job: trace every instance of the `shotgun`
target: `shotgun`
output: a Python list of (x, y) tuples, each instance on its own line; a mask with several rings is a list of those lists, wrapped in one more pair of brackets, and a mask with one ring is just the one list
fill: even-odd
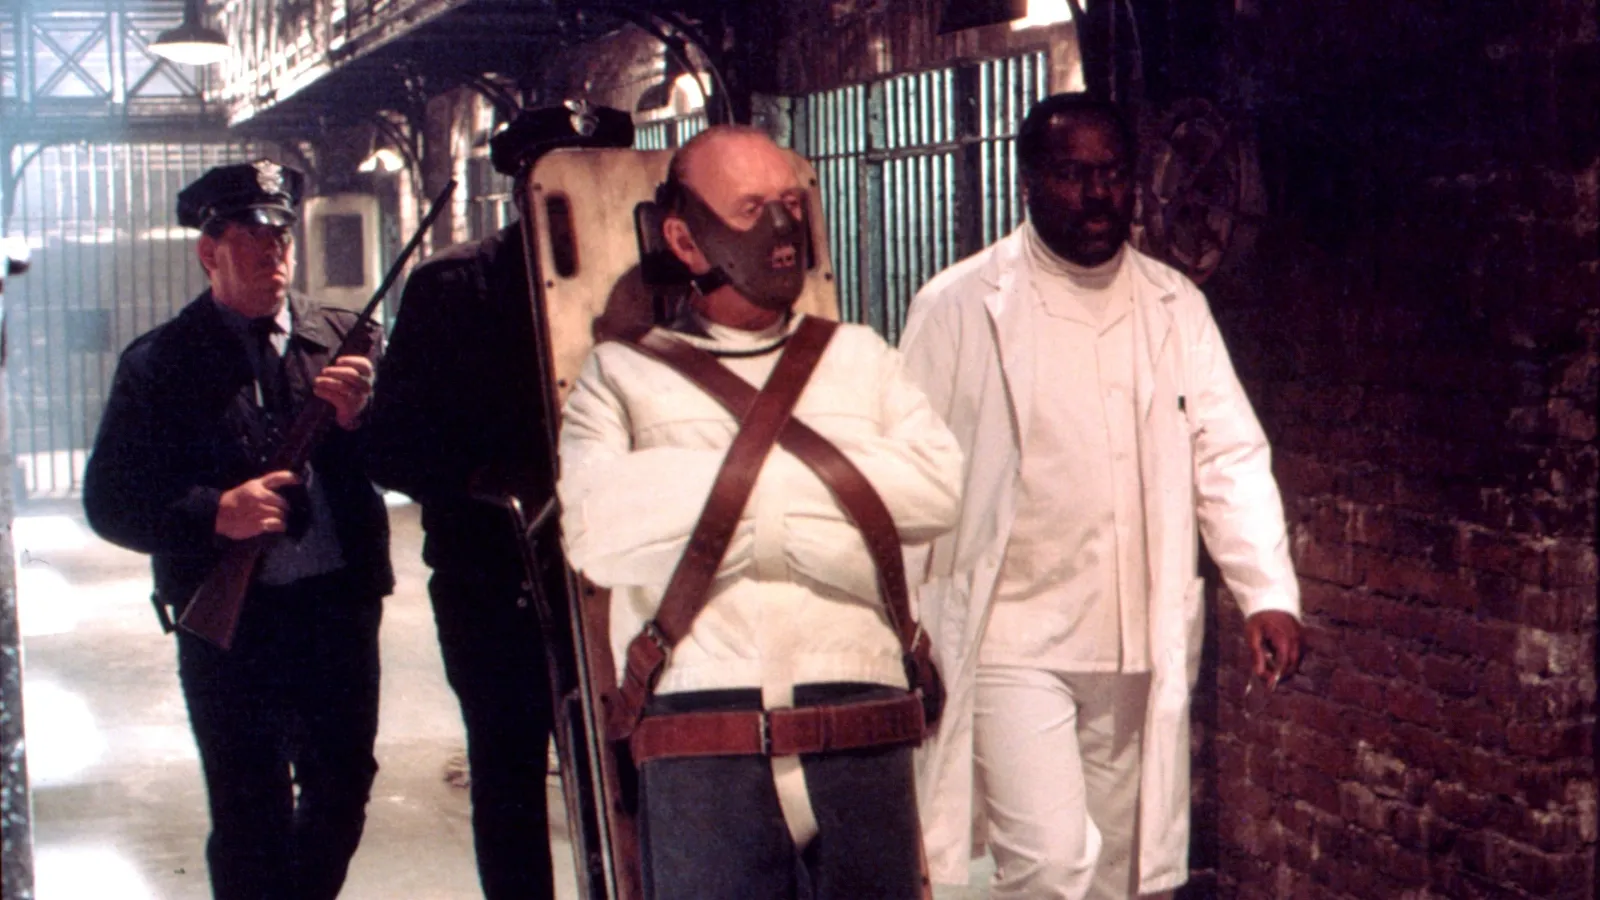
[[(179, 626), (225, 650), (231, 649), (246, 595), (261, 555), (274, 535), (265, 534), (231, 544), (206, 580), (198, 588), (179, 618)], [(435, 199), (416, 230), (331, 358), (345, 356), (370, 354), (374, 338), (370, 326), (373, 313), (403, 269), (458, 184), (452, 178)], [(270, 458), (264, 471), (301, 471), (335, 416), (330, 403), (313, 396), (301, 410), (279, 446)]]

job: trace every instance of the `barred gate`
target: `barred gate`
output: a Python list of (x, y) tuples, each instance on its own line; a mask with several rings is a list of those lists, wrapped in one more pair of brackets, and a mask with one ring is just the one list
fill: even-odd
[(174, 206), (177, 192), (209, 167), (260, 155), (250, 144), (95, 144), (14, 146), (9, 170), (20, 171), (11, 196), (5, 197), (4, 234), (25, 239), (33, 254), (27, 275), (7, 281), (4, 314), (13, 448), (19, 470), (14, 477), (19, 497), (68, 497), (79, 490), (84, 462), (100, 419), (118, 354), (138, 335), (168, 319), (208, 285), (194, 253), (197, 232), (176, 226)]
[(634, 149), (645, 150), (656, 150), (675, 149), (683, 145), (692, 137), (707, 127), (707, 115), (703, 111), (670, 118), (636, 124)]
[(1048, 93), (1048, 60), (1044, 51), (938, 70), (895, 76), (865, 85), (850, 86), (799, 98), (796, 104), (795, 145), (817, 168), (843, 318), (872, 325), (891, 341), (897, 340), (912, 296), (938, 271), (1005, 235), (1022, 220), (1023, 210), (1015, 174), (1013, 137), (1028, 109)]

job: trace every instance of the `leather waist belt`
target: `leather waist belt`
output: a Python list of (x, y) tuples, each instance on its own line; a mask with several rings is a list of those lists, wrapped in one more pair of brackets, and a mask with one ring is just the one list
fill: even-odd
[(922, 742), (925, 731), (922, 701), (915, 693), (898, 698), (839, 705), (748, 711), (701, 712), (660, 715), (643, 719), (632, 734), (630, 744), (635, 764), (667, 758), (756, 755), (776, 757)]

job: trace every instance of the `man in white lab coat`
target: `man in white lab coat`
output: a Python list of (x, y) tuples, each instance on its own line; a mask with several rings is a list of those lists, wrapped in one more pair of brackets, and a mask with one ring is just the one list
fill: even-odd
[(955, 432), (969, 461), (960, 524), (913, 564), (912, 578), (925, 574), (919, 606), (952, 692), (938, 736), (923, 749), (919, 772), (925, 835), (935, 881), (965, 883), (977, 825), (984, 826), (997, 868), (993, 898), (1123, 898), (1172, 890), (1186, 881), (1189, 815), (1189, 704), (1202, 642), (1202, 582), (1197, 576), (1198, 532), (1245, 613), (1256, 674), (1272, 686), (1295, 670), (1300, 651), (1299, 598), (1269, 449), (1201, 292), (1184, 276), (1127, 245), (1133, 200), (1134, 138), (1115, 107), (1077, 95), (1055, 95), (1035, 106), (1022, 126), (1016, 146), (1030, 220), (998, 243), (937, 276), (915, 297), (902, 343), (908, 369)]

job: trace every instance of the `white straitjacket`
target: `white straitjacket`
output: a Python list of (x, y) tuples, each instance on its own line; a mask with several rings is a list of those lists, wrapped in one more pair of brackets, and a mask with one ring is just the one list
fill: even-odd
[[(1169, 890), (1187, 881), (1189, 824), (1189, 703), (1201, 652), (1203, 584), (1197, 576), (1199, 534), (1246, 615), (1273, 609), (1299, 615), (1299, 592), (1291, 562), (1281, 499), (1270, 469), (1270, 450), (1201, 292), (1180, 273), (1129, 248), (1128, 255), (1135, 310), (1135, 387), (1149, 563), (1151, 690), (1144, 734), (1140, 788), (1139, 879), (1141, 893)], [(930, 865), (936, 883), (966, 883), (968, 864), (982, 833), (982, 808), (975, 800), (972, 722), (974, 679), (994, 586), (1014, 517), (1020, 451), (1030, 419), (1037, 362), (1048, 349), (1037, 346), (1035, 276), (1025, 245), (1025, 226), (940, 275), (917, 293), (901, 343), (908, 371), (955, 433), (968, 462), (961, 518), (956, 530), (907, 555), (910, 576), (926, 576), (918, 592), (920, 613), (949, 686), (949, 702), (938, 732), (919, 752), (919, 792)]]

